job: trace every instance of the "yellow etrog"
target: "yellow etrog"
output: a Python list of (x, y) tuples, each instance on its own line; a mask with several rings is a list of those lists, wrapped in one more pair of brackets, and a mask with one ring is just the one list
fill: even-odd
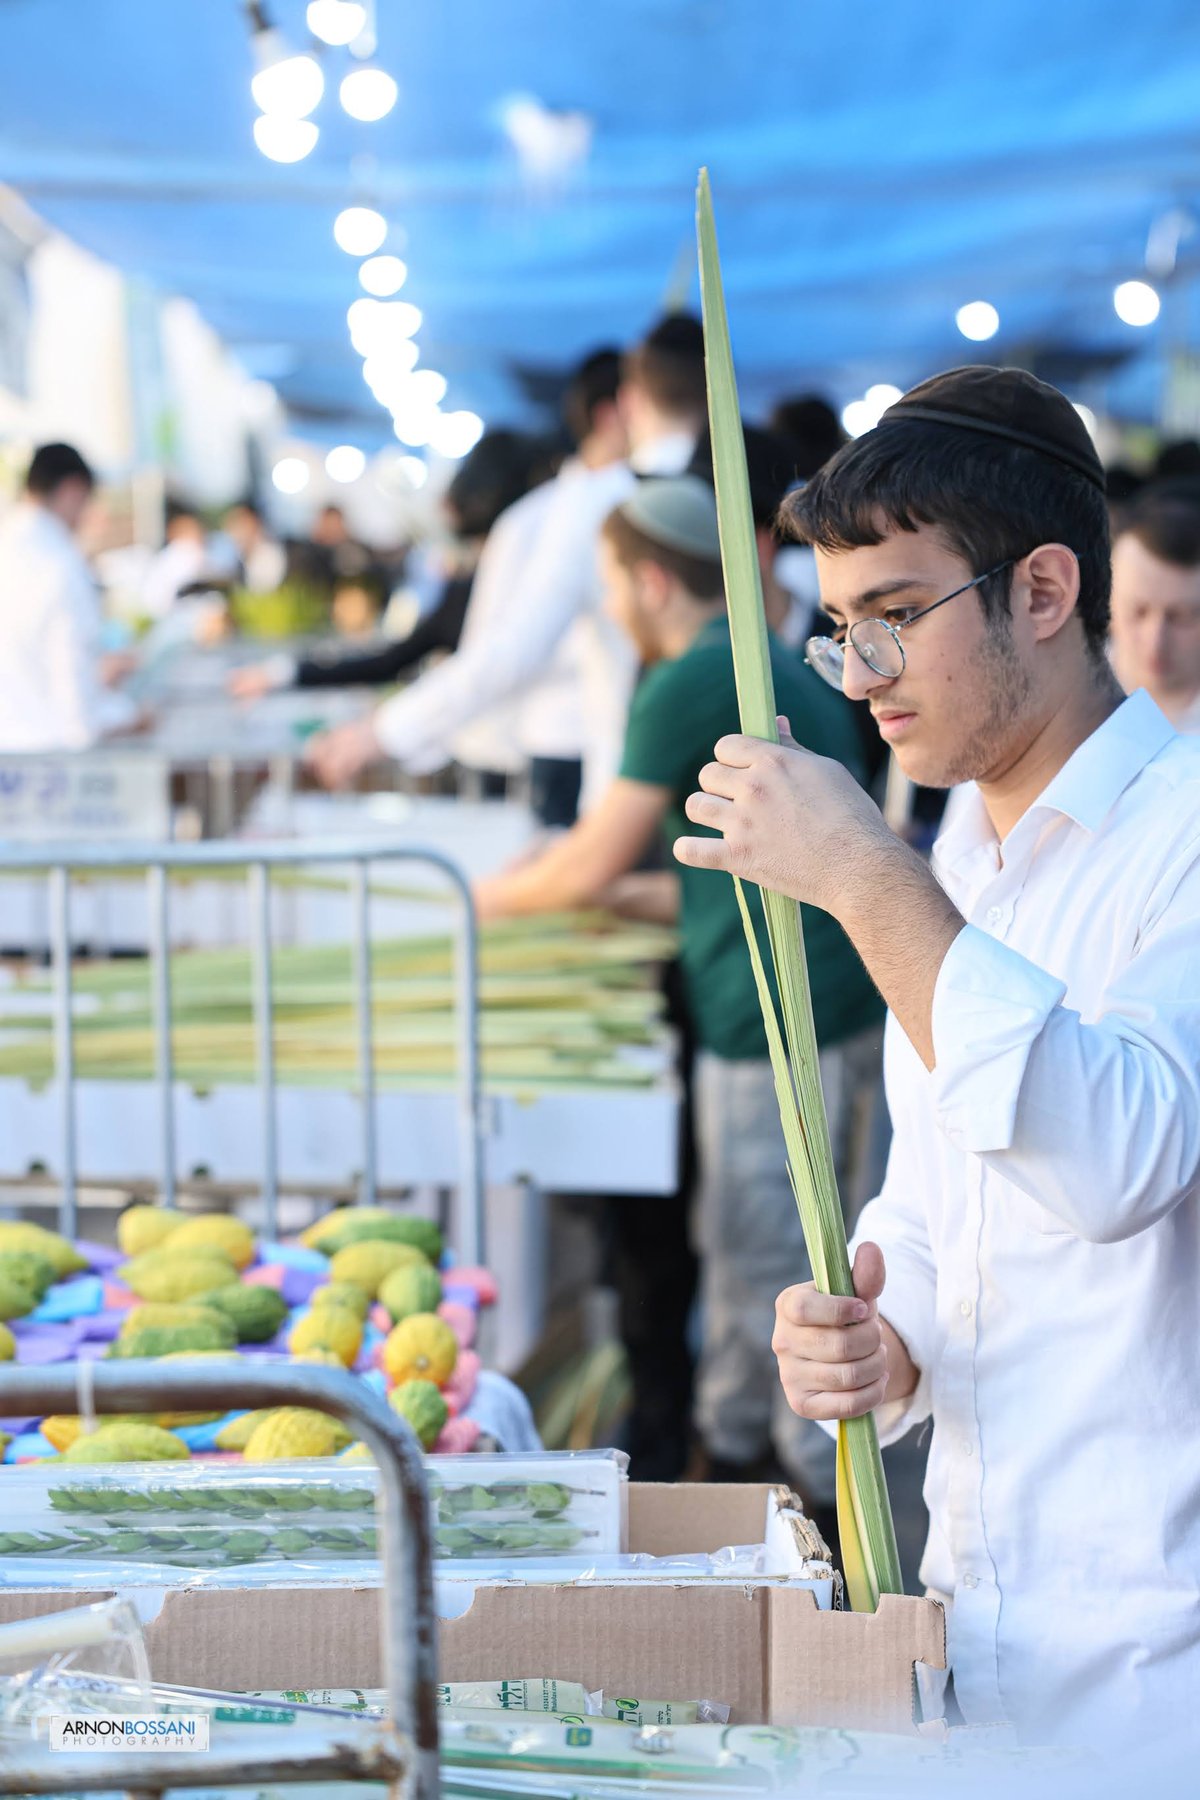
[(216, 1213), (189, 1218), (171, 1236), (171, 1248), (189, 1251), (215, 1249), (224, 1254), (239, 1270), (247, 1267), (254, 1260), (255, 1246), (253, 1233), (244, 1222), (227, 1214)]
[(326, 1457), (335, 1454), (339, 1446), (339, 1429), (333, 1417), (312, 1409), (288, 1407), (269, 1410), (253, 1431), (245, 1447), (246, 1462)]
[(315, 1349), (332, 1350), (347, 1368), (353, 1365), (361, 1349), (363, 1330), (361, 1322), (345, 1307), (327, 1306), (315, 1309), (302, 1316), (293, 1327), (288, 1338), (288, 1348), (294, 1354)]
[(87, 1263), (71, 1243), (59, 1234), (32, 1223), (17, 1221), (0, 1221), (0, 1253), (12, 1251), (31, 1251), (51, 1262), (57, 1280), (86, 1269)]
[(149, 1204), (134, 1204), (121, 1213), (117, 1223), (117, 1239), (119, 1247), (127, 1257), (135, 1257), (162, 1244), (185, 1221), (185, 1215), (173, 1209)]
[(175, 1250), (169, 1240), (163, 1247), (143, 1253), (118, 1269), (118, 1278), (142, 1299), (161, 1302), (182, 1302), (227, 1285), (237, 1277), (232, 1262), (215, 1247), (188, 1251)]
[(381, 1283), (393, 1269), (420, 1263), (425, 1260), (413, 1246), (390, 1241), (368, 1239), (344, 1247), (333, 1255), (330, 1265), (331, 1279), (337, 1283), (349, 1282), (361, 1288), (372, 1300), (377, 1297)]
[(427, 1380), (440, 1387), (450, 1378), (457, 1364), (458, 1341), (449, 1325), (436, 1314), (413, 1314), (394, 1327), (386, 1339), (383, 1354), (383, 1367), (394, 1385), (399, 1385), (412, 1380)]
[(188, 1447), (178, 1436), (155, 1425), (119, 1422), (101, 1424), (93, 1433), (79, 1436), (64, 1453), (63, 1460), (70, 1463), (124, 1463), (145, 1461), (188, 1460), (190, 1453)]

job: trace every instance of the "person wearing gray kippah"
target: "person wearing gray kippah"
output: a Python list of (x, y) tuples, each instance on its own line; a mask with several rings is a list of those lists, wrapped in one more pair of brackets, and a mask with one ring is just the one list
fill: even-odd
[[(771, 1338), (780, 1274), (805, 1257), (803, 1238), (790, 1184), (761, 1011), (733, 884), (725, 877), (684, 869), (682, 876), (634, 877), (639, 892), (668, 890), (668, 916), (678, 917), (684, 987), (696, 1043), (695, 1106), (699, 1175), (695, 1235), (701, 1256), (701, 1358), (697, 1384), (697, 1423), (715, 1479), (745, 1478), (773, 1453), (811, 1506), (832, 1506), (835, 1486), (833, 1447), (818, 1426), (791, 1413), (775, 1379)], [(713, 488), (698, 476), (643, 481), (608, 518), (601, 537), (607, 604), (648, 667), (632, 702), (619, 775), (595, 809), (538, 861), (476, 888), (483, 917), (631, 900), (627, 877), (664, 827), (668, 843), (686, 827), (683, 805), (716, 736), (737, 728), (739, 718)], [(840, 1175), (850, 1170), (852, 1108), (865, 1076), (878, 1070), (882, 1006), (845, 934), (826, 914), (808, 913), (805, 923), (813, 969), (814, 1017)], [(864, 770), (859, 735), (851, 710), (797, 658), (773, 643), (772, 662), (777, 692), (790, 711), (799, 740), (858, 779)]]
[(1200, 1346), (1200, 742), (1179, 735), (1145, 690), (1124, 698), (1105, 655), (1111, 571), (1103, 470), (1081, 419), (1064, 396), (1021, 370), (960, 369), (921, 384), (825, 466), (786, 509), (792, 530), (815, 547), (823, 607), (834, 630), (808, 643), (809, 662), (847, 696), (866, 699), (905, 774), (926, 786), (970, 785), (935, 847), (932, 870), (888, 831), (871, 802), (834, 761), (736, 735), (717, 743), (687, 813), (710, 833), (676, 843), (684, 867), (738, 873), (825, 911), (844, 926), (890, 1006), (885, 1067), (894, 1138), (882, 1192), (860, 1215), (853, 1249), (856, 1298), (821, 1295), (802, 1277), (779, 1297), (776, 1348), (787, 1399), (801, 1417), (829, 1421), (874, 1411), (885, 1442), (932, 1417), (924, 1582), (949, 1608), (954, 1695), (968, 1725), (1009, 1720), (1029, 1742), (1099, 1745), (1193, 1733), (1200, 1668), (1200, 1461), (1195, 1454)]

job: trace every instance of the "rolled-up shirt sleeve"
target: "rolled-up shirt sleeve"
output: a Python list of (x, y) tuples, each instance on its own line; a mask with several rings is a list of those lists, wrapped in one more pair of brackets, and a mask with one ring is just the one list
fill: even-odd
[(975, 1155), (1034, 1200), (1061, 1227), (1091, 1242), (1117, 1242), (1150, 1227), (1196, 1190), (1200, 1174), (1200, 846), (1191, 846), (1167, 872), (1138, 930), (1135, 950), (1087, 1019), (1067, 1005), (1065, 984), (1005, 945), (970, 925), (959, 934), (942, 964), (935, 990), (932, 1018), (935, 1060), (932, 1087), (938, 1125), (955, 1147)]

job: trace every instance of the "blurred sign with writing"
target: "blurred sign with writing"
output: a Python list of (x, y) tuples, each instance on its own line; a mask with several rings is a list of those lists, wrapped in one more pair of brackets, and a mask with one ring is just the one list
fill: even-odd
[(172, 835), (168, 772), (164, 759), (150, 754), (89, 751), (80, 753), (0, 755), (0, 842), (67, 842), (100, 840), (134, 842), (165, 841)]

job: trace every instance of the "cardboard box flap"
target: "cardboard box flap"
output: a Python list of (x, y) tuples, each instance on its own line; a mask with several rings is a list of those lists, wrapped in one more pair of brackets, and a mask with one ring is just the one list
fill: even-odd
[(768, 1715), (768, 1698), (764, 1688), (768, 1620), (767, 1589), (664, 1587), (652, 1593), (644, 1588), (576, 1588), (565, 1590), (533, 1586), (526, 1588), (479, 1588), (467, 1613), (439, 1624), (439, 1663), (442, 1679), (455, 1682), (544, 1675), (565, 1669), (589, 1691), (627, 1692), (654, 1699), (711, 1700), (730, 1705), (734, 1722), (758, 1722)]
[(917, 1727), (916, 1665), (921, 1662), (938, 1669), (946, 1667), (945, 1618), (939, 1603), (909, 1596), (883, 1596), (876, 1614), (821, 1612), (812, 1594), (802, 1589), (778, 1589), (770, 1592), (767, 1685), (770, 1702), (769, 1723), (780, 1725), (815, 1725), (911, 1732)]

